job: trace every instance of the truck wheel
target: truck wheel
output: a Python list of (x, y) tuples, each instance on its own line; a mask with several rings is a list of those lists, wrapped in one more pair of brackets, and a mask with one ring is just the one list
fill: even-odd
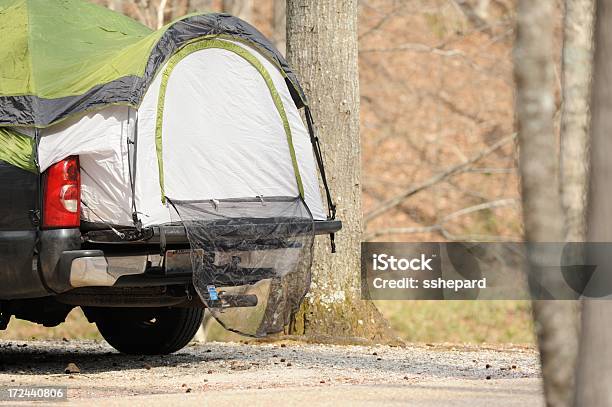
[(122, 353), (148, 355), (168, 354), (178, 351), (188, 344), (198, 331), (203, 319), (204, 310), (197, 308), (112, 308), (96, 309), (93, 318), (102, 337), (114, 348)]

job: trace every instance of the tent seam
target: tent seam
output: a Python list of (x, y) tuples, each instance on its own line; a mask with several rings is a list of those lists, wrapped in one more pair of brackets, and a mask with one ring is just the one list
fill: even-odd
[[(32, 58), (33, 58), (32, 46), (31, 42), (32, 38), (31, 32), (30, 9), (29, 0), (25, 2), (26, 7), (27, 25), (27, 41), (29, 66), (30, 78), (32, 85), (32, 90), (35, 95), (36, 91), (36, 84), (34, 70), (34, 66)], [(34, 112), (34, 116), (36, 116), (37, 112)]]

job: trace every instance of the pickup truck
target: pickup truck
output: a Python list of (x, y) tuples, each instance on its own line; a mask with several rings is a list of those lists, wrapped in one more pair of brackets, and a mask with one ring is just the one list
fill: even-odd
[[(51, 327), (61, 324), (73, 308), (81, 307), (90, 323), (94, 323), (107, 342), (121, 352), (132, 354), (167, 354), (181, 349), (192, 339), (201, 324), (205, 307), (193, 287), (191, 264), (185, 256), (189, 256), (189, 244), (184, 227), (180, 223), (140, 229), (128, 228), (117, 229), (110, 225), (87, 223), (80, 219), (80, 171), (78, 157), (73, 156), (58, 162), (40, 175), (0, 161), (0, 258), (0, 330), (6, 329), (12, 316)], [(315, 221), (315, 234), (331, 234), (341, 229), (341, 222), (335, 221)], [(237, 298), (235, 306), (249, 306), (248, 301)]]

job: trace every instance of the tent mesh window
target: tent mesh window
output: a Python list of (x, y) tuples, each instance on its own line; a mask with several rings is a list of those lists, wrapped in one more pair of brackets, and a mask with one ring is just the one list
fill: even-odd
[(259, 337), (282, 331), (289, 322), (292, 314), (297, 312), (302, 301), (310, 286), (314, 236), (314, 224), (310, 212), (301, 198), (276, 197), (272, 198), (237, 199), (197, 201), (183, 201), (169, 200), (177, 211), (186, 230), (190, 245), (194, 287), (214, 318), (226, 329), (245, 335)]

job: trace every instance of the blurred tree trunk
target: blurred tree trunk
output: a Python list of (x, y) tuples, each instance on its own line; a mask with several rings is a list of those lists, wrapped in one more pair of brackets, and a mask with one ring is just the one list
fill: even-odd
[[(592, 121), (591, 140), (591, 164), (587, 220), (588, 229), (587, 236), (589, 242), (612, 242), (612, 206), (609, 201), (612, 196), (612, 161), (609, 156), (612, 152), (612, 117), (610, 113), (612, 109), (612, 0), (598, 0), (596, 4), (596, 20), (593, 82), (591, 102)], [(612, 406), (612, 325), (610, 321), (612, 313), (612, 303), (604, 300), (588, 300), (583, 303), (582, 318), (582, 328), (576, 385), (576, 405), (594, 407)], [(609, 281), (598, 281), (610, 287), (612, 276), (609, 264), (602, 264), (598, 269), (599, 276)]]
[(381, 341), (388, 333), (387, 324), (373, 304), (360, 298), (360, 248), (362, 225), (360, 172), (361, 156), (359, 126), (359, 95), (357, 34), (358, 0), (288, 0), (287, 5), (287, 54), (290, 65), (294, 68), (309, 99), (324, 153), (324, 158), (330, 186), (338, 205), (338, 217), (343, 223), (343, 229), (337, 236), (337, 253), (331, 255), (327, 239), (321, 238), (317, 239), (311, 291), (301, 311), (295, 318), (290, 328), (290, 332), (298, 335), (342, 337), (362, 337)]
[(187, 14), (189, 6), (189, 0), (173, 0), (171, 3), (171, 19), (173, 20), (186, 14)]
[(592, 63), (594, 0), (565, 0), (564, 38), (562, 62), (562, 86), (563, 98), (561, 122), (561, 181), (562, 200), (565, 213), (565, 233), (566, 241), (585, 242), (586, 232), (586, 200), (588, 180), (588, 168), (589, 110)]
[[(560, 158), (561, 196), (565, 221), (564, 237), (567, 242), (584, 242), (586, 238), (586, 200), (588, 185), (588, 151), (590, 112), (589, 112), (592, 65), (594, 0), (565, 0), (564, 37), (562, 59), (562, 101), (560, 147)], [(577, 361), (580, 314), (580, 302), (568, 301), (562, 304), (564, 310), (558, 309), (558, 313), (566, 312), (561, 317), (568, 325), (565, 332), (558, 333), (566, 338), (562, 349), (566, 367), (564, 370), (557, 372), (559, 387), (558, 400), (552, 405), (569, 406), (573, 404), (575, 392), (575, 369)], [(575, 247), (577, 251), (571, 254), (573, 264), (584, 264), (584, 254), (580, 247)]]
[[(563, 242), (563, 214), (561, 208), (557, 167), (558, 162), (553, 120), (555, 106), (553, 88), (554, 81), (553, 36), (553, 14), (554, 0), (519, 0), (517, 12), (517, 35), (514, 48), (514, 67), (517, 90), (516, 105), (519, 140), (519, 164), (521, 176), (525, 238), (529, 242)], [(575, 326), (572, 301), (533, 301), (533, 311), (542, 367), (544, 391), (548, 406), (566, 406), (570, 402), (571, 391), (568, 387), (573, 373), (573, 365), (567, 363), (567, 357), (575, 348), (574, 338), (568, 327)], [(537, 246), (530, 254), (530, 272), (539, 280), (548, 254)]]
[(198, 12), (213, 11), (213, 0), (188, 0), (188, 3), (187, 12)]
[(252, 23), (253, 16), (253, 12), (254, 0), (223, 0), (223, 11), (238, 17), (248, 22)]
[(168, 4), (168, 0), (159, 0), (159, 2), (157, 6), (156, 19), (156, 28), (158, 29), (162, 27), (165, 23), (165, 17), (167, 9)]
[(286, 55), (286, 0), (273, 0), (273, 19), (272, 23), (273, 33), (273, 41), (277, 49), (284, 55)]

